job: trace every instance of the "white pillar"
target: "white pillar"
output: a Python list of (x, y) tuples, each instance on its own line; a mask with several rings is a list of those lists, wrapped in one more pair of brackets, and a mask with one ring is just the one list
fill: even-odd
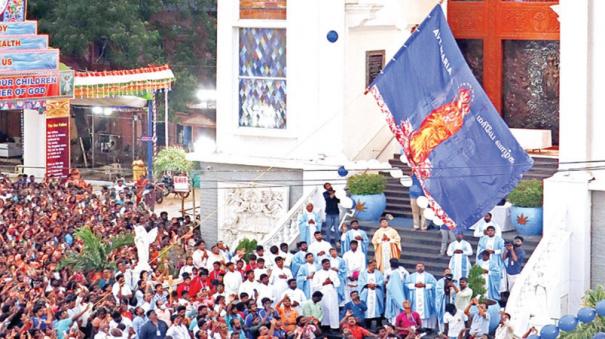
[(45, 114), (39, 114), (38, 111), (25, 109), (23, 113), (23, 130), (24, 137), (23, 144), (24, 173), (30, 175), (34, 175), (39, 178), (43, 177), (45, 173), (46, 155), (46, 119)]
[[(592, 109), (590, 92), (592, 73), (590, 58), (591, 14), (591, 0), (561, 0), (560, 5), (561, 43), (560, 56), (560, 157), (560, 170), (583, 167), (587, 164), (569, 165), (564, 162), (591, 160), (592, 119)], [(591, 218), (591, 194), (588, 186), (593, 174), (586, 171), (562, 171), (545, 181), (544, 204), (544, 236), (557, 229), (565, 229), (571, 232), (569, 251), (563, 256), (569, 260), (560, 264), (571, 268), (561, 270), (561, 276), (551, 278), (560, 280), (561, 292), (561, 310), (565, 313), (575, 313), (581, 305), (581, 298), (590, 286), (591, 251), (590, 244)]]

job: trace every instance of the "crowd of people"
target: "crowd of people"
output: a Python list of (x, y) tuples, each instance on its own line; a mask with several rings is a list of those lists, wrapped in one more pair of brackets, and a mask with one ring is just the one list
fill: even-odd
[[(466, 280), (473, 251), (460, 232), (446, 250), (451, 259), (450, 267), (439, 280), (425, 270), (421, 262), (411, 275), (398, 262), (402, 247), (399, 235), (384, 217), (371, 240), (355, 219), (342, 228), (337, 214), (339, 201), (328, 183), (324, 195), (328, 217), (322, 217), (310, 203), (299, 219), (300, 239), (294, 251), (286, 244), (275, 244), (266, 249), (259, 245), (252, 253), (231, 249), (221, 241), (208, 247), (196, 229), (196, 220), (170, 217), (164, 211), (158, 215), (136, 204), (136, 192), (122, 183), (96, 190), (76, 175), (61, 181), (53, 179), (38, 182), (33, 177), (21, 176), (14, 180), (0, 175), (0, 277), (3, 283), (0, 289), (0, 338), (170, 338), (174, 339), (197, 338), (291, 338), (342, 337), (415, 338), (424, 333), (441, 334), (453, 338), (486, 336), (489, 316), (484, 305), (474, 298)], [(509, 288), (524, 259), (520, 237), (511, 245), (496, 235), (492, 224), (487, 226), (479, 244), (477, 262), (484, 270), (490, 299), (500, 300), (500, 292)], [(127, 246), (105, 253), (116, 268), (86, 272), (60, 264), (67, 254), (90, 255), (84, 252), (84, 242), (74, 233), (85, 226), (97, 235), (110, 241), (118, 235), (142, 229), (150, 236), (148, 262), (142, 264), (140, 247)], [(174, 273), (161, 260), (163, 250), (179, 249)], [(512, 338), (509, 315), (503, 314), (496, 338)], [(366, 257), (370, 248), (374, 250), (374, 258)]]

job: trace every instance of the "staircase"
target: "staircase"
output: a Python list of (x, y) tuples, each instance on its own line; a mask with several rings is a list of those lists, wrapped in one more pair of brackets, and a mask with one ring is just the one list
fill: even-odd
[[(410, 272), (415, 271), (415, 265), (420, 262), (424, 263), (427, 271), (437, 276), (441, 276), (444, 269), (448, 267), (449, 257), (439, 255), (441, 236), (438, 230), (430, 230), (426, 232), (414, 231), (407, 227), (392, 225), (398, 231), (402, 240), (402, 255), (399, 262)], [(401, 185), (398, 179), (392, 178), (388, 172), (381, 172), (387, 179), (385, 193), (387, 200), (387, 206), (385, 212), (397, 218), (412, 218), (408, 188)], [(524, 179), (537, 179), (542, 180), (553, 175), (558, 170), (558, 159), (554, 158), (533, 156), (534, 166), (524, 175)], [(529, 259), (542, 237), (525, 237), (524, 248)], [(389, 162), (392, 167), (402, 169), (405, 174), (409, 174), (411, 170), (409, 166), (401, 161), (399, 154), (395, 154)], [(365, 230), (371, 238), (377, 226), (377, 222), (361, 222), (361, 228)], [(465, 238), (472, 246), (475, 255), (479, 238), (474, 238), (470, 232)], [(516, 236), (516, 232), (507, 232), (503, 234), (504, 240), (511, 240)], [(374, 257), (372, 245), (367, 257)], [(475, 263), (472, 257), (470, 263)]]
[[(391, 177), (388, 172), (381, 172), (386, 177), (387, 181), (385, 192), (387, 200), (387, 206), (385, 212), (396, 217), (412, 218), (412, 214), (410, 204), (409, 191), (407, 187), (402, 186), (399, 180)], [(549, 157), (539, 157), (533, 156), (534, 166), (524, 175), (524, 179), (536, 179), (543, 180), (553, 175), (558, 170), (558, 159)], [(411, 173), (411, 168), (400, 160), (400, 154), (394, 154), (393, 158), (389, 160), (389, 164), (395, 168), (401, 168), (405, 174)]]
[[(416, 263), (424, 263), (426, 271), (438, 277), (442, 276), (444, 269), (448, 267), (450, 258), (446, 256), (440, 256), (441, 236), (439, 230), (430, 230), (425, 232), (419, 231), (413, 231), (410, 227), (393, 226), (398, 232), (401, 238), (402, 250), (402, 254), (399, 262), (410, 272), (414, 272)], [(524, 237), (525, 241), (523, 247), (526, 253), (526, 258), (529, 258), (537, 246), (541, 238), (542, 237)], [(377, 227), (377, 222), (362, 222), (360, 224), (360, 228), (366, 231), (370, 240)], [(472, 233), (470, 232), (465, 236), (465, 240), (469, 242), (473, 249), (473, 257), (469, 259), (473, 265), (479, 239), (472, 237)], [(506, 240), (512, 240), (517, 235), (516, 232), (505, 232), (502, 237)], [(374, 253), (373, 246), (369, 246), (368, 253), (368, 258), (374, 258)]]

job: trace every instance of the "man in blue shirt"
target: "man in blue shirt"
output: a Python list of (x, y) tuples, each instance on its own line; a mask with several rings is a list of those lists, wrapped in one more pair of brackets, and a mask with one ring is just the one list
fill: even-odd
[(66, 311), (58, 311), (55, 317), (55, 321), (53, 324), (53, 329), (56, 331), (58, 339), (63, 339), (71, 327), (73, 323), (79, 319), (82, 315), (90, 310), (91, 304), (87, 305), (81, 312), (70, 317), (68, 316)]
[(516, 279), (521, 272), (526, 256), (524, 249), (522, 247), (524, 240), (522, 236), (516, 236), (513, 242), (505, 241), (505, 249), (503, 250), (502, 257), (505, 266), (506, 272), (507, 291), (511, 291)]
[[(471, 300), (471, 303), (465, 308), (464, 312), (466, 316), (472, 319), (469, 334), (475, 338), (479, 338), (484, 335), (488, 335), (489, 333), (490, 316), (487, 310), (487, 306), (483, 303), (479, 304), (476, 298)], [(476, 306), (476, 311), (472, 316), (470, 311), (472, 306)]]
[(138, 339), (155, 339), (162, 338), (162, 339), (166, 337), (166, 333), (168, 329), (168, 325), (163, 321), (158, 319), (157, 315), (154, 310), (149, 310), (147, 313), (147, 317), (149, 320), (142, 326), (138, 335)]
[(362, 300), (360, 298), (358, 291), (353, 291), (350, 293), (351, 301), (347, 302), (341, 311), (341, 315), (340, 316), (343, 320), (347, 315), (351, 315), (356, 318), (358, 323), (362, 323), (365, 319), (365, 314), (367, 307), (366, 303)]

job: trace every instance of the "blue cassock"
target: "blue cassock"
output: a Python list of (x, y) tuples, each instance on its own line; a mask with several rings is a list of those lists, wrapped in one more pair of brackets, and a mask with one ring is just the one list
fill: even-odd
[[(488, 272), (487, 290), (488, 298), (496, 301), (500, 299), (500, 287), (502, 276), (502, 270), (500, 266), (494, 261), (493, 262), (490, 257)], [(482, 266), (485, 262), (481, 259), (475, 264)]]
[[(494, 253), (490, 256), (490, 260), (496, 264), (502, 269), (504, 266), (501, 255), (504, 248), (504, 241), (501, 237), (494, 235), (494, 243), (493, 247)], [(488, 236), (482, 236), (479, 241), (478, 245), (478, 249), (476, 257), (476, 260), (479, 261), (481, 256), (482, 251), (487, 250)]]
[[(307, 279), (308, 275), (310, 274), (308, 268), (307, 264), (305, 263), (299, 267), (298, 271), (296, 276), (297, 286), (300, 289), (304, 292), (307, 299), (311, 299), (311, 285), (312, 279)], [(320, 269), (315, 264), (316, 270)]]
[(435, 309), (437, 317), (438, 324), (443, 324), (443, 319), (445, 312), (445, 305), (451, 303), (455, 303), (455, 292), (451, 291), (448, 297), (445, 293), (445, 278), (441, 278), (441, 279), (437, 281), (435, 293), (436, 298), (435, 299)]
[(385, 317), (389, 322), (393, 318), (397, 316), (403, 309), (402, 303), (406, 299), (404, 291), (404, 283), (402, 280), (398, 270), (391, 273), (389, 280), (386, 286), (386, 298), (385, 313)]
[(339, 299), (339, 303), (342, 303), (345, 299), (345, 289), (347, 273), (347, 269), (345, 261), (340, 257), (332, 258), (334, 257), (329, 257), (331, 268), (339, 268), (337, 273), (340, 281), (340, 285), (337, 289)]
[(301, 266), (305, 264), (305, 257), (308, 252), (303, 251), (299, 251), (293, 255), (293, 257), (291, 265), (291, 270), (293, 277), (296, 277), (299, 269), (300, 267)]
[(435, 291), (437, 282), (433, 275), (429, 273), (424, 272), (425, 279), (424, 284), (428, 286), (423, 289), (425, 304), (425, 308), (424, 312), (419, 312), (416, 297), (416, 287), (414, 286), (417, 282), (418, 273), (415, 272), (407, 277), (405, 285), (407, 298), (409, 299), (413, 310), (420, 314), (421, 319), (428, 319), (435, 315)]
[[(309, 219), (307, 213), (303, 212), (298, 219), (299, 231), (299, 235), (300, 241), (304, 241), (309, 244), (314, 241), (314, 237), (308, 223)], [(315, 227), (316, 231), (321, 231), (322, 224), (320, 215), (316, 212), (313, 212), (314, 218), (315, 223), (316, 221)]]
[[(367, 314), (365, 317), (369, 319), (381, 317), (383, 313), (384, 309), (384, 276), (377, 268), (374, 272), (375, 276), (375, 284), (377, 285), (375, 290), (375, 300), (376, 306), (374, 314)], [(370, 289), (366, 286), (368, 283), (368, 270), (366, 269), (361, 271), (359, 277), (358, 282), (358, 286), (360, 293), (360, 299), (364, 301), (366, 305), (370, 305), (370, 302), (368, 300), (368, 293)]]
[(344, 238), (341, 245), (341, 256), (345, 253), (350, 250), (350, 244), (352, 240), (356, 240), (355, 235), (358, 231), (362, 239), (361, 241), (358, 240), (359, 245), (359, 249), (361, 249), (363, 253), (367, 253), (369, 243), (369, 239), (365, 231), (358, 229), (360, 230), (349, 230), (345, 233)]

